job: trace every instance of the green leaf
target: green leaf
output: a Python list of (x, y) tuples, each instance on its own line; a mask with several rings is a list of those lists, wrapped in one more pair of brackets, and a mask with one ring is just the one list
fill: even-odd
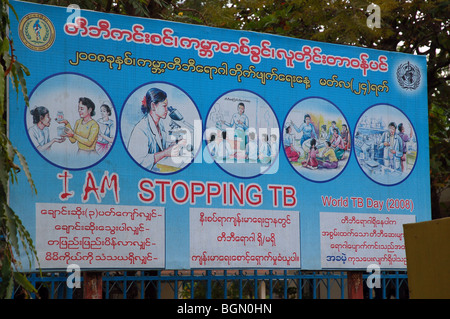
[(10, 43), (8, 38), (6, 37), (2, 40), (1, 49), (0, 47), (1, 52), (3, 52), (8, 53), (10, 49)]
[(15, 151), (19, 159), (21, 165), (29, 183), (33, 191), (37, 194), (37, 191), (28, 166), (27, 161), (26, 161), (24, 156), (16, 150)]
[(0, 152), (0, 183), (4, 190), (8, 189), (9, 181), (8, 183), (9, 178), (8, 174), (8, 170), (6, 166), (6, 160), (4, 152)]
[(8, 252), (4, 251), (2, 260), (1, 261), (2, 266), (0, 270), (1, 274), (2, 281), (0, 281), (0, 298), (4, 299), (7, 298), (11, 298), (12, 296), (14, 284), (13, 279), (12, 273), (10, 256)]
[(3, 68), (1, 66), (0, 68), (0, 114), (4, 114), (5, 112), (4, 104), (5, 100), (6, 87), (7, 81), (5, 81), (5, 77), (4, 75), (5, 73)]
[(30, 292), (36, 293), (38, 292), (37, 290), (30, 282), (24, 274), (18, 272), (14, 272), (14, 280), (27, 291)]
[(3, 206), (5, 214), (4, 216), (5, 220), (5, 225), (7, 229), (7, 238), (9, 242), (14, 249), (15, 252), (19, 255), (20, 255), (19, 242), (17, 236), (17, 226), (15, 220), (15, 215), (14, 213), (6, 203), (4, 203)]
[(28, 69), (23, 65), (17, 61), (15, 61), (14, 64), (16, 68), (16, 70), (17, 76), (19, 81), (23, 96), (27, 106), (29, 106), (29, 98), (28, 96), (26, 83), (25, 76), (26, 75), (28, 76), (30, 73)]
[(39, 263), (37, 256), (37, 253), (34, 246), (33, 241), (29, 233), (24, 226), (21, 221), (19, 217), (15, 213), (15, 221), (17, 228), (20, 240), (21, 240), (23, 247), (25, 247), (25, 252), (26, 252), (29, 263), (30, 268), (32, 267), (33, 263), (33, 256), (35, 256), (36, 257), (36, 261)]
[(11, 66), (11, 68), (10, 77), (12, 81), (13, 87), (18, 94), (19, 91), (19, 86), (20, 82), (19, 82), (15, 66), (14, 62)]
[(9, 2), (9, 0), (7, 3), (10, 9), (14, 14), (17, 20), (18, 20), (18, 16), (17, 13), (14, 8)]

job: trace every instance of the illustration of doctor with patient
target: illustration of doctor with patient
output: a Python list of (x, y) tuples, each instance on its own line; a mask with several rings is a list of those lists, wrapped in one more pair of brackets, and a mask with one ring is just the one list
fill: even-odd
[(248, 130), (249, 126), (249, 119), (247, 115), (245, 113), (245, 104), (241, 102), (240, 102), (237, 107), (237, 112), (233, 114), (230, 122), (229, 123), (222, 120), (222, 124), (226, 125), (228, 127), (234, 127), (236, 137), (240, 138), (240, 149), (245, 149), (247, 143), (246, 142), (247, 137), (246, 136), (246, 131)]
[(384, 132), (381, 138), (379, 146), (380, 149), (383, 149), (383, 156), (384, 166), (388, 167), (395, 170), (401, 170), (400, 160), (403, 155), (403, 142), (399, 135), (396, 132), (396, 126), (395, 122), (390, 122), (388, 126), (388, 131)]

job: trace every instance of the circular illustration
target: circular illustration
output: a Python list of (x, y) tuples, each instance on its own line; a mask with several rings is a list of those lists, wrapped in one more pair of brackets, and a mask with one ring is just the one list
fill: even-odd
[(114, 142), (116, 134), (116, 115), (113, 104), (106, 92), (94, 81), (84, 76), (70, 73), (65, 73), (52, 76), (41, 82), (34, 90), (30, 98), (30, 108), (26, 110), (25, 116), (28, 134), (30, 140), (36, 149), (46, 160), (59, 167), (70, 169), (81, 169), (94, 165), (108, 153)]
[(292, 107), (286, 118), (283, 129), (283, 145), (285, 153), (291, 165), (300, 175), (309, 180), (319, 182), (329, 181), (339, 175), (347, 165), (350, 154), (351, 146), (351, 136), (348, 124), (345, 118), (338, 108), (332, 103), (322, 98), (308, 98), (302, 100)]
[(226, 172), (234, 176), (245, 178), (249, 178), (268, 173), (270, 169), (278, 158), (280, 133), (277, 119), (272, 109), (264, 99), (252, 92), (241, 90), (235, 90), (226, 93), (218, 98), (212, 106), (209, 112), (206, 123), (205, 138), (208, 144), (207, 149), (216, 163)]
[(135, 90), (126, 100), (121, 115), (121, 132), (124, 145), (132, 159), (139, 165), (149, 171), (159, 174), (169, 174), (177, 172), (188, 166), (193, 160), (201, 146), (202, 128), (202, 121), (196, 106), (190, 97), (182, 90), (170, 84), (161, 82), (147, 83)]
[(402, 182), (411, 172), (416, 162), (417, 154), (417, 141), (412, 125), (406, 116), (401, 111), (394, 107), (386, 104), (382, 104), (373, 106), (363, 113), (358, 121), (355, 130), (355, 155), (359, 165), (365, 174), (371, 179), (379, 184), (388, 185), (393, 185)]

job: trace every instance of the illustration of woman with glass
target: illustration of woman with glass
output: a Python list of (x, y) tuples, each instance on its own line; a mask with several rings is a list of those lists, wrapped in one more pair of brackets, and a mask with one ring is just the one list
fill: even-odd
[(166, 130), (162, 120), (166, 118), (168, 113), (168, 98), (166, 92), (156, 88), (150, 88), (147, 92), (142, 102), (141, 110), (144, 115), (140, 121), (135, 125), (131, 133), (128, 143), (127, 148), (130, 154), (139, 164), (145, 168), (152, 170), (158, 162), (167, 157), (179, 156), (180, 149), (186, 142), (184, 139), (176, 143), (169, 144)]
[(34, 125), (29, 128), (28, 132), (31, 140), (34, 145), (40, 152), (44, 152), (50, 149), (55, 142), (62, 143), (65, 139), (64, 137), (58, 138), (54, 138), (50, 140), (49, 128), (51, 121), (49, 110), (43, 106), (39, 106), (30, 111), (30, 113), (32, 116)]
[(84, 154), (90, 156), (96, 154), (96, 143), (99, 132), (99, 124), (92, 118), (95, 114), (95, 105), (93, 101), (86, 97), (80, 97), (78, 104), (78, 111), (80, 118), (75, 123), (74, 127), (72, 128), (69, 122), (65, 119), (61, 120), (60, 122), (65, 124), (65, 136), (68, 137), (71, 143), (77, 143), (78, 147), (78, 154)]
[(98, 154), (102, 156), (106, 154), (109, 150), (114, 140), (115, 128), (114, 120), (110, 119), (111, 114), (111, 108), (107, 104), (103, 104), (100, 108), (101, 118), (97, 122), (99, 125), (100, 130), (98, 136), (96, 149)]

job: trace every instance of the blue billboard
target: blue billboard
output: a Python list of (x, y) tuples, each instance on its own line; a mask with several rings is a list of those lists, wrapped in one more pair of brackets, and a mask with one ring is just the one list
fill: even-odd
[(365, 269), (373, 263), (388, 269), (406, 269), (406, 261), (402, 224), (429, 220), (431, 216), (429, 168), (426, 57), (350, 46), (329, 44), (253, 32), (230, 30), (67, 8), (12, 1), (19, 20), (10, 19), (16, 57), (31, 71), (26, 80), (30, 99), (29, 107), (13, 93), (9, 99), (9, 136), (26, 159), (39, 193), (32, 194), (24, 177), (11, 187), (10, 202), (34, 239), (39, 261), (35, 266), (47, 269), (64, 269), (71, 264), (90, 269), (193, 269), (202, 268)]

